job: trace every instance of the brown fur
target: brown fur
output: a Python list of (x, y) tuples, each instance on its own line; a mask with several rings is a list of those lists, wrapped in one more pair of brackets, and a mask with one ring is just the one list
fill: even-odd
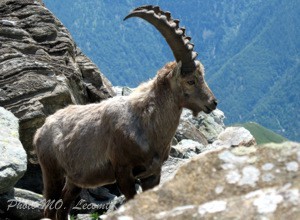
[[(57, 200), (62, 199), (64, 206), (59, 210), (45, 208), (45, 217), (56, 219), (67, 219), (67, 214), (72, 202), (76, 197), (82, 188), (96, 187), (111, 183), (116, 182), (121, 192), (129, 199), (133, 198), (136, 193), (134, 181), (140, 178), (143, 191), (159, 184), (162, 163), (169, 157), (170, 143), (175, 133), (183, 107), (188, 107), (196, 114), (202, 110), (208, 113), (217, 106), (213, 95), (205, 83), (202, 65), (198, 62), (198, 67), (196, 71), (186, 76), (181, 75), (180, 65), (173, 62), (167, 64), (160, 70), (155, 78), (141, 85), (128, 97), (114, 97), (97, 104), (81, 105), (72, 105), (58, 111), (46, 119), (45, 124), (35, 133), (34, 143), (43, 174), (44, 188), (44, 195), (47, 200)], [(191, 80), (195, 80), (195, 86), (186, 83)]]

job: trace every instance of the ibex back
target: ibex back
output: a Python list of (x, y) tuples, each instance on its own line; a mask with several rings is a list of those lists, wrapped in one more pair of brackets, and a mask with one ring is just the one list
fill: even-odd
[(126, 18), (133, 17), (140, 17), (146, 20), (156, 27), (166, 39), (174, 54), (176, 61), (166, 64), (157, 74), (155, 78), (141, 85), (128, 97), (114, 97), (97, 104), (81, 105), (72, 105), (58, 111), (46, 119), (45, 123), (35, 134), (34, 143), (42, 170), (44, 185), (44, 195), (47, 200), (56, 201), (62, 198), (63, 206), (58, 210), (46, 208), (44, 212), (45, 217), (56, 219), (66, 219), (71, 204), (78, 195), (82, 188), (96, 187), (116, 182), (120, 190), (128, 200), (133, 198), (136, 193), (135, 186), (135, 180), (139, 178), (143, 191), (159, 184), (162, 164), (168, 157), (170, 149), (170, 143), (178, 126), (181, 113), (183, 108), (189, 108), (195, 116), (201, 111), (209, 113), (216, 108), (217, 103), (215, 98), (204, 79), (204, 69), (201, 63), (195, 60), (197, 55), (193, 50), (193, 46), (190, 42), (190, 37), (185, 36), (185, 30), (178, 27), (179, 21), (172, 19), (170, 13), (161, 11), (159, 7), (143, 6), (132, 11)]

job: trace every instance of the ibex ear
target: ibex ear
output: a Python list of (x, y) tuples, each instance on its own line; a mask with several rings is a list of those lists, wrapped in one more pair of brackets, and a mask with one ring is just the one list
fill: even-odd
[(174, 69), (173, 68), (172, 74), (173, 78), (177, 78), (181, 75), (181, 71), (182, 63), (183, 62), (179, 61)]

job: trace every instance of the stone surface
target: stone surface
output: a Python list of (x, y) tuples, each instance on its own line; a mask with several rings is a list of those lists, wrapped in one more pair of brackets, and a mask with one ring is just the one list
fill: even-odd
[(164, 163), (162, 167), (161, 179), (160, 184), (161, 185), (165, 182), (166, 182), (172, 179), (176, 173), (179, 168), (189, 160), (185, 159), (177, 158), (170, 156), (169, 157)]
[(206, 145), (215, 141), (220, 133), (224, 130), (225, 126), (223, 122), (225, 117), (223, 112), (218, 109), (209, 114), (207, 114), (200, 112), (197, 117), (193, 116), (190, 110), (184, 109), (180, 120), (180, 124), (178, 128), (175, 136), (179, 142), (181, 139), (190, 139)]
[(37, 220), (43, 218), (43, 206), (45, 202), (42, 195), (34, 193), (26, 190), (15, 188), (10, 191), (10, 192), (0, 195), (0, 219), (9, 219), (32, 220)]
[(175, 135), (176, 140), (180, 142), (181, 141), (187, 139), (195, 141), (204, 145), (207, 145), (208, 143), (208, 142), (206, 138), (200, 131), (196, 126), (196, 125), (191, 122), (187, 120), (182, 119), (182, 116), (180, 122)]
[(27, 153), (29, 161), (28, 170), (24, 177), (30, 179), (24, 182), (27, 188), (34, 190), (41, 191), (41, 183), (35, 179), (36, 173), (40, 173), (39, 167), (34, 165), (36, 162), (32, 145), (32, 138), (37, 128), (41, 126), (48, 115), (52, 114), (57, 110), (71, 104), (85, 104), (91, 102), (98, 102), (114, 95), (109, 82), (100, 72), (96, 66), (84, 55), (80, 52), (69, 33), (59, 20), (55, 18), (53, 14), (38, 1), (32, 0), (0, 0), (0, 105), (14, 113), (20, 119), (20, 139)]
[(166, 182), (162, 185), (153, 189), (138, 195), (115, 212), (108, 215), (105, 219), (142, 219), (166, 219), (276, 219), (300, 219), (300, 174), (299, 170), (300, 158), (300, 143), (286, 142), (281, 144), (268, 144), (259, 146), (226, 148), (206, 152), (194, 158), (180, 168), (172, 180)]
[(94, 220), (91, 216), (90, 214), (78, 214), (76, 218), (76, 220)]
[(231, 146), (233, 147), (242, 145), (243, 146), (248, 146), (255, 145), (256, 143), (255, 139), (250, 132), (246, 129), (242, 127), (227, 127), (224, 131), (220, 133), (217, 139), (212, 145), (215, 146)]
[(77, 63), (79, 66), (81, 73), (82, 73), (83, 81), (87, 88), (88, 101), (91, 102), (98, 102), (102, 100), (112, 96), (115, 95), (115, 92), (110, 81), (103, 75), (95, 64), (77, 48), (77, 53), (75, 58)]
[(179, 143), (173, 142), (176, 143), (172, 145), (170, 155), (174, 157), (186, 159), (195, 156), (200, 153), (207, 151), (214, 150), (220, 148), (227, 147), (227, 148), (239, 146), (244, 146), (248, 147), (256, 144), (256, 140), (248, 130), (242, 127), (228, 127), (220, 133), (215, 141), (211, 144), (205, 145), (193, 140), (189, 139), (182, 139)]
[(126, 87), (118, 86), (114, 86), (113, 89), (117, 96), (127, 96), (131, 94), (134, 90), (134, 88), (127, 87), (125, 86)]
[(0, 107), (0, 194), (4, 193), (8, 191), (13, 188), (16, 183), (24, 174), (26, 170), (27, 166), (27, 156), (25, 151), (19, 139), (19, 133), (18, 129), (19, 129), (18, 119), (10, 112), (6, 110), (2, 107)]
[(183, 139), (176, 145), (171, 147), (170, 157), (171, 156), (184, 159), (186, 159), (191, 158), (195, 156), (199, 153), (200, 153), (202, 148), (204, 148), (204, 145), (192, 140), (188, 139)]

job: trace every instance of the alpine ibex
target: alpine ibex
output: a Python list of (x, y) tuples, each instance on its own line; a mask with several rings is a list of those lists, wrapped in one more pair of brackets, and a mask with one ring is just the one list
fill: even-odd
[(197, 53), (193, 51), (193, 45), (190, 41), (191, 37), (185, 36), (185, 29), (179, 27), (179, 21), (172, 18), (170, 12), (165, 12), (156, 6), (143, 6), (132, 11), (124, 20), (131, 17), (140, 17), (155, 26), (165, 38), (172, 50), (176, 61), (167, 64), (159, 71), (154, 79), (142, 84), (131, 94), (127, 97), (114, 97), (96, 104), (80, 105), (72, 105), (58, 111), (46, 119), (45, 123), (35, 134), (34, 143), (43, 174), (44, 190), (44, 197), (49, 201), (62, 199), (63, 205), (59, 210), (45, 208), (44, 217), (62, 219), (66, 219), (72, 202), (78, 195), (82, 188), (96, 187), (116, 182), (120, 190), (128, 200), (136, 195), (135, 180), (139, 179), (143, 190), (149, 189), (159, 184), (162, 164), (168, 157), (170, 149), (170, 143), (178, 126), (181, 113), (183, 108), (189, 108), (195, 116), (201, 111), (209, 113), (216, 108), (217, 102), (213, 94), (204, 80), (204, 69), (201, 63), (195, 60)]

